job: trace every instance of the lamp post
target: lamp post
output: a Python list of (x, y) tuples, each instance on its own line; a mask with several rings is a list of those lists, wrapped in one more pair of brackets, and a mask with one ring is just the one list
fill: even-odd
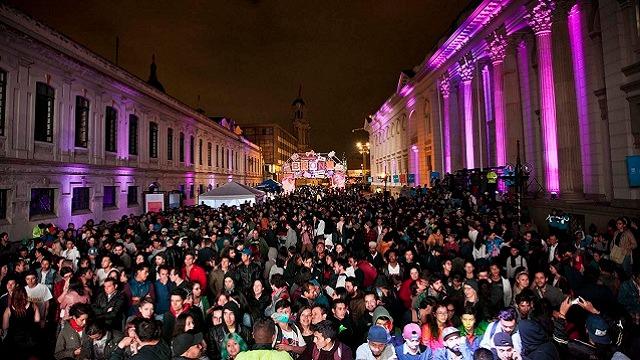
[(366, 156), (369, 154), (370, 150), (370, 146), (369, 142), (364, 143), (358, 142), (356, 144), (358, 151), (362, 156), (362, 171), (363, 185), (366, 184), (366, 176), (365, 172), (366, 166)]

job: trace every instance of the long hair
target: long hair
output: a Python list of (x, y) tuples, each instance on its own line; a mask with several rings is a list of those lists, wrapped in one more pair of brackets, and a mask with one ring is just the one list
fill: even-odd
[(27, 305), (29, 302), (28, 296), (25, 288), (21, 286), (16, 286), (14, 290), (11, 295), (11, 305), (17, 316), (21, 317), (25, 316), (27, 311)]
[(248, 350), (248, 348), (247, 344), (241, 336), (236, 333), (228, 333), (224, 338), (222, 342), (221, 351), (221, 359), (225, 360), (229, 358), (229, 354), (227, 350), (227, 344), (229, 340), (233, 340), (238, 344), (240, 348), (240, 352), (243, 352)]

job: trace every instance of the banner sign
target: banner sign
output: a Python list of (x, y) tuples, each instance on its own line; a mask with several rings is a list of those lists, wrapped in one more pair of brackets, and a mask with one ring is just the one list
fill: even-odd
[(286, 193), (295, 190), (295, 179), (330, 179), (332, 187), (344, 188), (346, 176), (346, 166), (335, 156), (335, 152), (323, 153), (315, 153), (313, 150), (305, 153), (294, 153), (291, 157), (282, 167), (282, 178), (283, 188)]

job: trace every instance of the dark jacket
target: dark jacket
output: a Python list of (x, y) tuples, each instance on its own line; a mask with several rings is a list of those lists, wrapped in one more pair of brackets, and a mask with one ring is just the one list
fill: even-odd
[(64, 327), (60, 332), (57, 337), (54, 353), (55, 360), (56, 359), (74, 358), (75, 357), (73, 353), (76, 349), (83, 347), (90, 340), (86, 334), (86, 332), (83, 332), (82, 336), (72, 328), (68, 321), (65, 321)]
[[(207, 344), (207, 352), (210, 359), (213, 360), (220, 359), (221, 353), (221, 346), (223, 346), (223, 342), (226, 335), (230, 333), (226, 325), (224, 323), (222, 324), (211, 327), (205, 337), (205, 340)], [(250, 345), (253, 343), (252, 338), (251, 331), (247, 328), (240, 324), (236, 324), (236, 333), (239, 335)]]
[(120, 348), (116, 346), (116, 350), (111, 354), (110, 360), (152, 360), (167, 359), (171, 359), (171, 348), (163, 340), (159, 340), (161, 341), (155, 345), (150, 345), (144, 346), (139, 349), (138, 353), (130, 357), (126, 357), (125, 350)]
[[(122, 333), (115, 331), (107, 331), (105, 335), (106, 337), (106, 343), (104, 351), (104, 359), (110, 359), (112, 354), (117, 348), (118, 343), (122, 338)], [(96, 359), (95, 351), (93, 346), (93, 342), (90, 338), (89, 341), (83, 343), (80, 358), (92, 359)]]
[(557, 350), (542, 326), (536, 322), (531, 320), (521, 320), (518, 324), (518, 331), (520, 335), (522, 346), (522, 354), (525, 359), (546, 360), (559, 360), (560, 358)]
[(96, 298), (92, 305), (96, 318), (104, 321), (108, 329), (117, 330), (122, 330), (122, 320), (125, 310), (125, 299), (122, 292), (118, 291), (109, 299), (105, 292), (101, 291)]

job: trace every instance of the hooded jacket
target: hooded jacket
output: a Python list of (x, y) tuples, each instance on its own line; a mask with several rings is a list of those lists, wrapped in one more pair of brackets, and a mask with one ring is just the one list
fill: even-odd
[(547, 334), (545, 332), (542, 326), (533, 320), (521, 320), (518, 324), (518, 330), (522, 346), (522, 355), (523, 359), (548, 360), (559, 360), (560, 358), (557, 350)]

